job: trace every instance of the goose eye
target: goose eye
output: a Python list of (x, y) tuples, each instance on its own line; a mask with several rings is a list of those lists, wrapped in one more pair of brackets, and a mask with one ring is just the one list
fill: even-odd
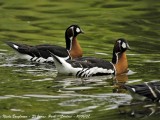
[(122, 48), (126, 48), (126, 46), (127, 48), (126, 43), (123, 42), (122, 44)]
[(76, 28), (76, 32), (79, 33), (81, 31), (80, 28)]

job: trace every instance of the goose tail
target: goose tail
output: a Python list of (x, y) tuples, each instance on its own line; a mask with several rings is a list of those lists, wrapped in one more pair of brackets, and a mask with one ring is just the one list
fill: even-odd
[(50, 53), (54, 60), (54, 63), (58, 72), (58, 73), (68, 75), (72, 75), (73, 74), (74, 76), (75, 73), (74, 68), (70, 65), (72, 64), (70, 64), (62, 58), (58, 56), (57, 56), (54, 54), (50, 52)]
[(65, 60), (57, 56), (51, 52), (49, 50), (50, 54), (54, 60), (56, 66), (63, 66), (62, 63), (62, 61), (66, 61)]

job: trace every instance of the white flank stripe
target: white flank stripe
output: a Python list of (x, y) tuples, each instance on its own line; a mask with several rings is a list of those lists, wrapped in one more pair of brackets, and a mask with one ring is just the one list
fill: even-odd
[(144, 83), (147, 85), (151, 92), (154, 97), (157, 98), (157, 96), (155, 92), (153, 90), (148, 84), (149, 83)]
[[(114, 70), (110, 69), (106, 69), (95, 67), (88, 69), (89, 68), (85, 68), (79, 67), (81, 68), (76, 68), (72, 67), (69, 63), (64, 60), (64, 59), (57, 56), (56, 55), (57, 59), (54, 59), (55, 64), (57, 69), (59, 73), (64, 74), (68, 74), (77, 75), (77, 77), (88, 77), (94, 75), (92, 74), (103, 73), (110, 74), (114, 73)], [(59, 61), (56, 60), (59, 59)]]
[(155, 87), (155, 89), (160, 95), (160, 89), (159, 91), (157, 87)]
[[(53, 57), (49, 57), (46, 59), (42, 57), (37, 58), (39, 57), (33, 57), (29, 55), (25, 54), (18, 53), (19, 57), (23, 59), (25, 59), (29, 61), (33, 61), (42, 63), (47, 62), (54, 62), (54, 61)], [(65, 60), (69, 59), (69, 56), (65, 57), (61, 58)]]
[(41, 57), (40, 57), (35, 61), (38, 62), (42, 63), (46, 61), (47, 60)]
[(53, 60), (54, 62), (53, 57), (48, 57), (46, 61), (49, 62), (53, 62)]
[(36, 58), (36, 62), (40, 61), (42, 58), (41, 57), (37, 59)]
[[(92, 67), (94, 68), (91, 68), (87, 70), (87, 68), (80, 71), (79, 72), (77, 75), (79, 77), (88, 77), (98, 73), (105, 73), (103, 74), (107, 73), (105, 74), (110, 74), (114, 73), (114, 71), (110, 69), (109, 70), (101, 68), (96, 67)], [(80, 76), (80, 74), (81, 74), (81, 75)]]
[(19, 56), (23, 59), (27, 59), (29, 61), (32, 57), (32, 56), (25, 54), (20, 54)]
[(37, 58), (38, 57), (33, 57), (32, 61), (35, 61)]
[(13, 44), (13, 47), (16, 49), (20, 48), (16, 45), (14, 44)]
[(135, 88), (130, 88), (135, 92), (136, 92)]

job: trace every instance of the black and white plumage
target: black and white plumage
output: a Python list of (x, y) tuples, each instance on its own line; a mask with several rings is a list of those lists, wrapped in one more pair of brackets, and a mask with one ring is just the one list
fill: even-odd
[(69, 75), (73, 75), (77, 77), (84, 77), (103, 75), (108, 75), (115, 74), (115, 70), (113, 64), (111, 62), (96, 58), (88, 57), (84, 57), (73, 60), (69, 60), (65, 61), (65, 60), (57, 56), (53, 55), (56, 67), (59, 73)]
[(158, 82), (148, 82), (148, 83), (146, 82), (141, 84), (133, 85), (124, 85), (124, 89), (125, 88), (130, 92), (134, 99), (143, 100), (147, 99), (151, 99), (153, 101), (159, 101), (160, 99), (160, 81), (156, 81)]
[[(56, 67), (59, 73), (69, 75), (73, 75), (79, 77), (87, 77), (91, 76), (106, 75), (116, 75), (116, 69), (115, 65), (111, 62), (102, 59), (91, 57), (83, 57), (72, 60), (68, 60), (66, 61), (59, 57), (51, 53), (54, 59)], [(118, 39), (116, 42), (115, 46), (113, 51), (117, 54), (117, 52), (115, 52), (118, 47), (119, 50), (119, 54), (122, 54), (128, 49), (128, 43), (123, 39)], [(121, 46), (122, 44), (124, 48), (125, 46), (125, 50), (120, 49), (119, 47), (123, 47)], [(117, 57), (117, 58), (121, 59), (118, 57)], [(122, 63), (117, 63), (120, 64)], [(122, 53), (121, 52), (122, 50)]]
[[(40, 63), (47, 62), (53, 62), (53, 58), (51, 56), (50, 52), (66, 60), (72, 58), (80, 57), (82, 56), (82, 52), (79, 52), (80, 53), (76, 56), (70, 54), (70, 51), (74, 52), (74, 50), (72, 50), (73, 45), (74, 47), (73, 41), (77, 41), (76, 37), (77, 37), (78, 34), (83, 33), (83, 32), (78, 25), (71, 25), (66, 29), (65, 36), (66, 44), (66, 48), (60, 46), (54, 45), (45, 44), (33, 46), (22, 44), (6, 41), (5, 43), (11, 47), (19, 53), (21, 58), (36, 62), (42, 62)], [(79, 47), (81, 46), (77, 43), (76, 45), (78, 44), (79, 46)], [(81, 51), (81, 48), (76, 51), (80, 50)]]

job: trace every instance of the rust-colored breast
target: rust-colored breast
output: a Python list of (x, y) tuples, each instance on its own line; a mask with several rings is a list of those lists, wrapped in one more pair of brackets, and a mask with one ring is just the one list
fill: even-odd
[(79, 43), (75, 37), (72, 42), (72, 47), (70, 51), (69, 50), (70, 56), (73, 58), (71, 59), (82, 57), (83, 54), (82, 49)]
[(120, 57), (117, 64), (115, 64), (116, 71), (116, 75), (123, 74), (121, 73), (126, 73), (128, 70), (127, 71), (128, 67), (128, 63), (126, 55), (126, 53), (124, 52), (121, 57), (121, 59)]

